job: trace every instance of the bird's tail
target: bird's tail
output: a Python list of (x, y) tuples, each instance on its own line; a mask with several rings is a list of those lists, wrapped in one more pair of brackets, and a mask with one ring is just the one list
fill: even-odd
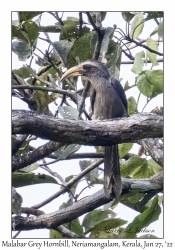
[(118, 150), (118, 145), (113, 145), (111, 146), (105, 146), (104, 166), (104, 188), (106, 197), (110, 199), (115, 197), (117, 198), (120, 196), (122, 189), (121, 177), (120, 172), (120, 168)]

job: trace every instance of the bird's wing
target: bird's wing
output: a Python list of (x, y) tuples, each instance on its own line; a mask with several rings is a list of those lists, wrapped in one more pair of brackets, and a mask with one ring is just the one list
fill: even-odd
[(94, 105), (95, 101), (96, 93), (95, 89), (92, 87), (91, 86), (90, 95), (90, 100), (92, 112), (93, 114)]
[(117, 79), (113, 78), (111, 80), (111, 84), (112, 84), (114, 88), (117, 92), (121, 99), (126, 110), (126, 114), (128, 111), (127, 99), (125, 93), (125, 92), (121, 84)]

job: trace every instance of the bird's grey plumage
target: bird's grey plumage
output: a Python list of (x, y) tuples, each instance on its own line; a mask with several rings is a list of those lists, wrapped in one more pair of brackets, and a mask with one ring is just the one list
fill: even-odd
[[(93, 86), (93, 90), (91, 90), (91, 99), (92, 119), (109, 119), (113, 118), (120, 117), (127, 115), (127, 102), (124, 90), (119, 81), (113, 78), (111, 79), (106, 67), (102, 63), (97, 62), (97, 68), (95, 77), (88, 77), (91, 82)], [(105, 146), (104, 169), (104, 187), (106, 196), (109, 198), (119, 197), (121, 193), (122, 189), (119, 160), (118, 151), (118, 145), (114, 145), (112, 146)], [(105, 74), (101, 75), (101, 70), (104, 70)]]
[[(72, 68), (65, 72), (61, 79), (63, 79), (66, 77), (81, 75), (87, 76), (93, 87), (91, 91), (90, 97), (91, 105), (91, 119), (108, 119), (120, 117), (127, 115), (127, 102), (124, 90), (119, 81), (115, 79), (110, 77), (109, 73), (105, 65), (100, 62), (94, 60), (90, 60), (84, 62), (77, 66)], [(106, 197), (110, 199), (115, 197), (119, 197), (121, 193), (121, 181), (119, 160), (118, 151), (118, 145), (113, 145), (111, 146), (105, 146), (104, 167), (104, 188)]]

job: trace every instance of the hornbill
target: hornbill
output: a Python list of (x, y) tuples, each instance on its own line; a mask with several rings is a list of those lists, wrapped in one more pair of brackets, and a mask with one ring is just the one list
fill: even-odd
[[(127, 116), (127, 101), (125, 93), (122, 86), (119, 81), (114, 78), (111, 78), (108, 70), (105, 65), (98, 61), (94, 60), (89, 60), (82, 63), (77, 66), (71, 68), (66, 71), (61, 78), (61, 81), (66, 78), (74, 76), (86, 76), (92, 84), (93, 90), (90, 97), (92, 113), (92, 119), (107, 119), (116, 118), (124, 116)], [(105, 194), (108, 199), (117, 198), (120, 196), (122, 189), (120, 170), (118, 150), (118, 145), (114, 145), (110, 146), (105, 146), (104, 167), (104, 186)]]

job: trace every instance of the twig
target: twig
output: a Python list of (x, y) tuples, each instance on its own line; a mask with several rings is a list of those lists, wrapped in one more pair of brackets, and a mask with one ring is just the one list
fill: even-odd
[(141, 93), (140, 91), (138, 96), (137, 103), (137, 111), (138, 109), (138, 105)]
[(144, 106), (141, 112), (142, 113), (145, 108), (151, 100), (152, 99), (147, 97), (147, 102)]
[(154, 18), (154, 20), (158, 26), (160, 24), (157, 18)]
[(18, 231), (12, 238), (16, 238), (21, 232), (22, 231)]
[(49, 43), (51, 42), (47, 39), (41, 37), (37, 37), (40, 39)]
[[(134, 61), (122, 61), (121, 64), (134, 64)], [(161, 58), (156, 61), (158, 62), (163, 62), (165, 60)], [(144, 62), (151, 63), (152, 63), (150, 60), (146, 61), (145, 59)]]
[(84, 236), (80, 236), (72, 231), (61, 225), (61, 226), (56, 227), (56, 230), (61, 233), (63, 237), (70, 238), (86, 238)]
[(137, 211), (141, 212), (144, 205), (155, 196), (156, 193), (161, 192), (159, 191), (155, 192), (157, 191), (153, 191), (151, 192), (146, 194), (142, 199), (142, 200), (137, 203), (136, 207)]
[[(64, 94), (70, 97), (75, 103), (77, 102), (76, 97), (76, 96), (73, 92), (64, 90), (62, 89), (57, 89), (45, 87), (26, 85), (28, 86), (22, 86), (12, 85), (12, 89), (24, 89), (39, 90), (51, 92), (57, 93)], [(45, 81), (44, 82), (51, 84), (49, 82)], [(44, 81), (43, 80), (39, 78), (40, 81)]]
[[(133, 49), (139, 46), (137, 45), (135, 45), (131, 47), (130, 46), (129, 50)], [(144, 43), (148, 40), (144, 39), (146, 40), (141, 40), (138, 42), (143, 43)], [(161, 40), (156, 40), (156, 42), (164, 42)], [(127, 49), (123, 50), (126, 51), (126, 50)]]
[(45, 159), (42, 159), (43, 163), (42, 166), (40, 163), (40, 167), (51, 174), (51, 175), (55, 177), (64, 185), (66, 185), (66, 183), (62, 177), (56, 172), (53, 171), (48, 167), (46, 162)]
[(97, 27), (93, 21), (91, 16), (89, 12), (86, 12), (87, 18), (88, 16), (89, 21), (94, 29), (98, 34), (98, 36), (101, 36), (101, 30)]
[(80, 100), (78, 105), (79, 117), (80, 117), (84, 108), (85, 101), (87, 94), (88, 91), (90, 86), (90, 81), (87, 81), (87, 83), (84, 89)]
[(163, 53), (161, 53), (152, 49), (145, 45), (141, 44), (141, 43), (134, 40), (128, 36), (125, 36), (125, 40), (127, 40), (136, 44), (136, 45), (144, 48), (151, 52), (156, 54), (160, 56), (163, 56)]
[[(37, 73), (37, 76), (40, 76), (47, 71), (52, 67), (52, 65), (48, 65), (45, 67)], [(37, 79), (35, 77), (32, 82), (32, 85), (34, 85)]]
[(49, 203), (53, 200), (60, 196), (62, 194), (66, 192), (68, 190), (65, 188), (69, 188), (75, 183), (83, 177), (89, 172), (104, 162), (104, 161), (105, 160), (101, 159), (92, 164), (88, 167), (75, 177), (68, 182), (63, 188), (47, 199), (40, 203), (36, 205), (32, 206), (33, 208), (37, 209)]
[(43, 211), (28, 207), (22, 207), (21, 210), (22, 208), (22, 213), (29, 214), (27, 215), (31, 214), (37, 216), (44, 214), (45, 214)]
[(64, 24), (61, 18), (59, 17), (58, 12), (55, 12), (55, 16), (58, 21), (59, 21), (62, 26), (64, 26)]
[(81, 33), (83, 23), (82, 14), (82, 12), (79, 12), (79, 30)]

